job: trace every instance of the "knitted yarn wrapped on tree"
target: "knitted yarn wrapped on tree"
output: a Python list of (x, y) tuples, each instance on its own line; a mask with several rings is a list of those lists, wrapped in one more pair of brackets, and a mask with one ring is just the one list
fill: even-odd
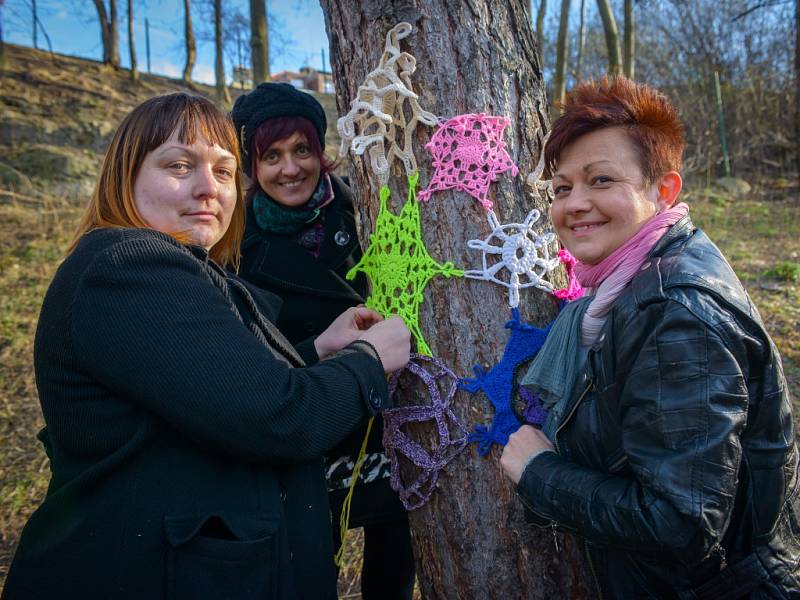
[(454, 189), (466, 192), (481, 202), (485, 210), (491, 210), (493, 203), (488, 198), (489, 185), (498, 179), (499, 174), (510, 170), (513, 176), (518, 175), (518, 169), (508, 154), (503, 139), (503, 131), (510, 122), (508, 118), (497, 116), (487, 116), (481, 113), (460, 115), (445, 122), (434, 134), (429, 143), (425, 146), (432, 154), (435, 173), (428, 187), (418, 195), (421, 201), (428, 200), (434, 191)]
[(401, 316), (416, 340), (418, 353), (430, 355), (431, 351), (422, 334), (419, 324), (419, 308), (424, 300), (424, 289), (430, 279), (439, 274), (446, 277), (463, 276), (463, 271), (456, 269), (450, 261), (440, 265), (428, 254), (421, 233), (419, 204), (416, 197), (416, 191), (419, 175), (415, 174), (408, 178), (409, 186), (408, 198), (398, 215), (393, 215), (386, 204), (392, 192), (385, 186), (380, 189), (380, 207), (369, 246), (359, 262), (345, 276), (352, 280), (358, 272), (364, 272), (372, 283), (372, 291), (365, 304), (386, 317), (393, 315)]

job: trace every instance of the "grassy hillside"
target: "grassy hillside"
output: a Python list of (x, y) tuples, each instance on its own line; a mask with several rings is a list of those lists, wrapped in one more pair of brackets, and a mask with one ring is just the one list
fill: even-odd
[[(91, 190), (104, 149), (120, 119), (137, 103), (156, 94), (188, 89), (182, 82), (143, 74), (141, 84), (130, 83), (125, 72), (116, 72), (95, 62), (59, 56), (10, 45), (8, 70), (0, 75), (0, 319), (0, 583), (7, 569), (20, 529), (45, 492), (48, 479), (48, 463), (34, 436), (42, 425), (31, 364), (32, 342), (39, 307), (48, 283), (69, 240), (80, 210)], [(695, 220), (718, 242), (749, 290), (784, 357), (786, 372), (796, 399), (800, 400), (800, 207), (796, 189), (755, 189), (748, 197), (737, 199), (718, 190), (697, 190), (686, 193)], [(343, 569), (340, 582), (342, 597), (357, 597), (359, 536), (352, 537), (350, 561)], [(329, 144), (335, 147), (335, 105), (331, 97), (320, 96), (329, 119)], [(194, 92), (212, 94), (212, 88), (196, 85)]]

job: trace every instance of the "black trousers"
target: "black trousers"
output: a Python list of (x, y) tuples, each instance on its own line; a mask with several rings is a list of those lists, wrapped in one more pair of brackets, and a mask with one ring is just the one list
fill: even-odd
[[(388, 479), (356, 486), (351, 505), (349, 528), (364, 527), (364, 548), (361, 575), (361, 591), (363, 600), (412, 600), (415, 578), (415, 569), (407, 515), (402, 505), (388, 484)], [(334, 552), (338, 552), (341, 544), (340, 517), (347, 490), (337, 490), (329, 494), (334, 538)]]

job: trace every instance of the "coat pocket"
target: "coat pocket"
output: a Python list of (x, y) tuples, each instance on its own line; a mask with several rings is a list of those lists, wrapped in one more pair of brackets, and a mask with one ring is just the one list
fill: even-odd
[(169, 600), (232, 599), (240, 600), (277, 598), (278, 531), (280, 522), (278, 514), (258, 517), (239, 515), (210, 515), (168, 516), (163, 520), (168, 544), (166, 560), (166, 596)]

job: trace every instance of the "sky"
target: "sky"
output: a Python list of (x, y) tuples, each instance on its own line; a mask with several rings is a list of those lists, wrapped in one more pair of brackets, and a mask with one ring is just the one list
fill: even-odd
[[(308, 66), (330, 70), (327, 39), (321, 7), (316, 0), (267, 0), (273, 36), (270, 60), (272, 73)], [(149, 20), (151, 69), (154, 73), (180, 78), (184, 65), (183, 30), (184, 12), (182, 0), (134, 0), (134, 37), (139, 71), (147, 72), (145, 18)], [(98, 17), (93, 3), (85, 0), (58, 1), (54, 0), (36, 0), (38, 18), (51, 41), (53, 52), (102, 60), (102, 47)], [(213, 23), (208, 0), (192, 0), (192, 16), (197, 44), (197, 60), (193, 73), (195, 81), (214, 83), (214, 62)], [(5, 0), (5, 5), (0, 8), (4, 39), (11, 43), (33, 47), (31, 0)], [(117, 0), (118, 8), (121, 62), (123, 67), (129, 66), (127, 27), (127, 1)], [(249, 0), (223, 0), (223, 10), (239, 11), (246, 16), (249, 12)], [(226, 60), (226, 75), (230, 82), (231, 69), (237, 53), (234, 45)], [(39, 48), (47, 50), (48, 46), (40, 28), (37, 34)], [(242, 41), (247, 46), (246, 36)]]

